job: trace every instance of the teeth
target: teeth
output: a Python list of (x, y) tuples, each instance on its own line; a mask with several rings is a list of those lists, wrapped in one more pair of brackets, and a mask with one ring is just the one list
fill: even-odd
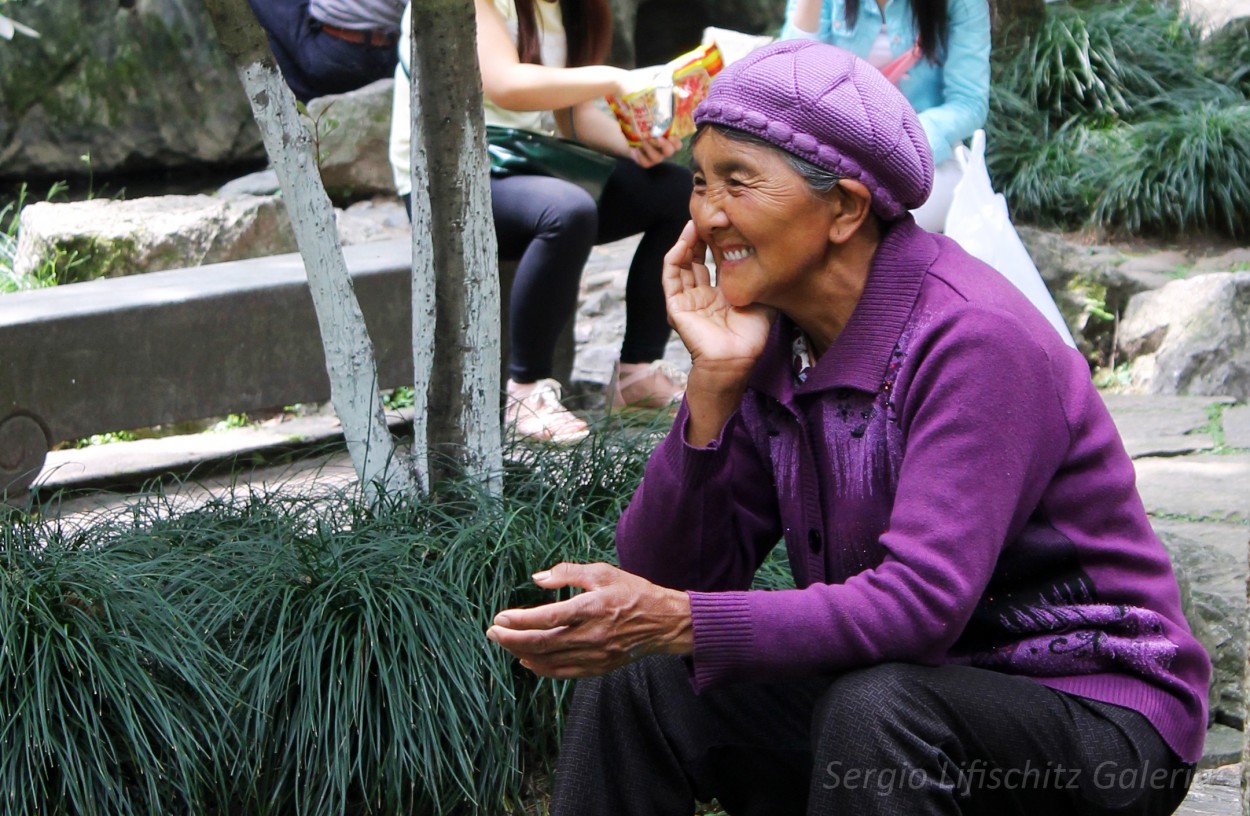
[(725, 259), (731, 261), (739, 261), (744, 259), (753, 254), (753, 249), (749, 248), (740, 248), (742, 249), (725, 250), (724, 255)]

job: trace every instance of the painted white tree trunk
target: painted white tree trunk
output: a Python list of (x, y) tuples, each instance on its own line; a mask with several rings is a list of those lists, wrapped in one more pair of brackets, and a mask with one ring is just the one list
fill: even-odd
[[(436, 275), (433, 226), (434, 222), (428, 186), (428, 168), (424, 141), (421, 137), (421, 110), (417, 79), (419, 68), (415, 53), (409, 63), (411, 74), (410, 143), (412, 239), (412, 337), (414, 373), (413, 428), (414, 443), (413, 456), (417, 456), (415, 439), (427, 443), (420, 452), (422, 459), (413, 463), (421, 474), (431, 474), (428, 449), (435, 441), (430, 435), (429, 417), (435, 356), (436, 290)], [(421, 486), (427, 491), (431, 488), (427, 479)], [(412, 42), (414, 52), (418, 38), (414, 35)]]
[(497, 249), (492, 219), (481, 83), (476, 51), (474, 6), (472, 0), (425, 0), (413, 6), (412, 101), (414, 360), (419, 360), (416, 391), (420, 392), (431, 332), (435, 345), (429, 377), (429, 433), (430, 471), (436, 477), (462, 473), (485, 484), (495, 494), (501, 489), (502, 458), (499, 414), (500, 308)]
[(349, 453), (369, 500), (375, 499), (379, 486), (389, 491), (414, 492), (418, 486), (407, 461), (397, 455), (381, 401), (373, 349), (339, 243), (333, 208), (319, 177), (310, 135), (300, 119), (293, 95), (275, 65), (263, 33), (246, 0), (204, 0), (221, 43), (235, 65), (258, 124), (266, 150), (279, 179), (297, 243), (306, 268), (325, 353), (333, 406), (342, 424)]

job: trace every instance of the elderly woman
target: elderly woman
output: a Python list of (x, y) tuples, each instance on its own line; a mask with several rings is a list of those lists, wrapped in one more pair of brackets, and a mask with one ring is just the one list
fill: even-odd
[[(933, 165), (925, 135), (908, 103), (875, 69), (844, 51), (811, 41), (786, 41), (763, 49), (723, 71), (695, 115), (693, 221), (665, 260), (668, 315), (693, 356), (685, 400), (672, 432), (657, 450), (617, 533), (621, 566), (561, 564), (534, 577), (540, 586), (586, 589), (567, 601), (500, 613), (487, 634), (543, 676), (605, 676), (579, 681), (564, 737), (552, 813), (690, 816), (695, 802), (715, 797), (730, 814), (1166, 814), (1182, 800), (1204, 737), (1209, 661), (1182, 618), (1176, 579), (1135, 490), (1133, 469), (1082, 359), (1009, 282), (943, 237), (919, 230), (907, 212), (927, 196)], [(753, 573), (781, 538), (798, 588), (778, 591), (751, 590)], [(715, 285), (704, 258), (709, 249), (717, 267)]]

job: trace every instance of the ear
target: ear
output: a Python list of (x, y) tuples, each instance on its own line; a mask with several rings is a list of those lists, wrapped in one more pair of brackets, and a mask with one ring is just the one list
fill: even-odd
[(859, 181), (851, 179), (841, 179), (834, 191), (831, 201), (834, 217), (830, 225), (829, 238), (830, 242), (836, 244), (844, 244), (859, 231), (863, 224), (871, 215), (871, 194), (867, 187)]

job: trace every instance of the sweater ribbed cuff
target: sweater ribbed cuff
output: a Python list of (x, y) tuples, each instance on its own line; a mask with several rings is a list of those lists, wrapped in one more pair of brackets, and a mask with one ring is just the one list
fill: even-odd
[(694, 639), (693, 662), (694, 669), (693, 678), (696, 693), (730, 678), (735, 670), (747, 663), (754, 652), (749, 592), (701, 592), (689, 591)]
[(685, 438), (689, 415), (687, 407), (683, 400), (671, 431), (659, 448), (667, 466), (686, 484), (697, 484), (709, 478), (728, 461), (728, 448), (724, 443), (740, 414), (736, 411), (726, 422), (718, 438), (702, 449), (686, 443)]

